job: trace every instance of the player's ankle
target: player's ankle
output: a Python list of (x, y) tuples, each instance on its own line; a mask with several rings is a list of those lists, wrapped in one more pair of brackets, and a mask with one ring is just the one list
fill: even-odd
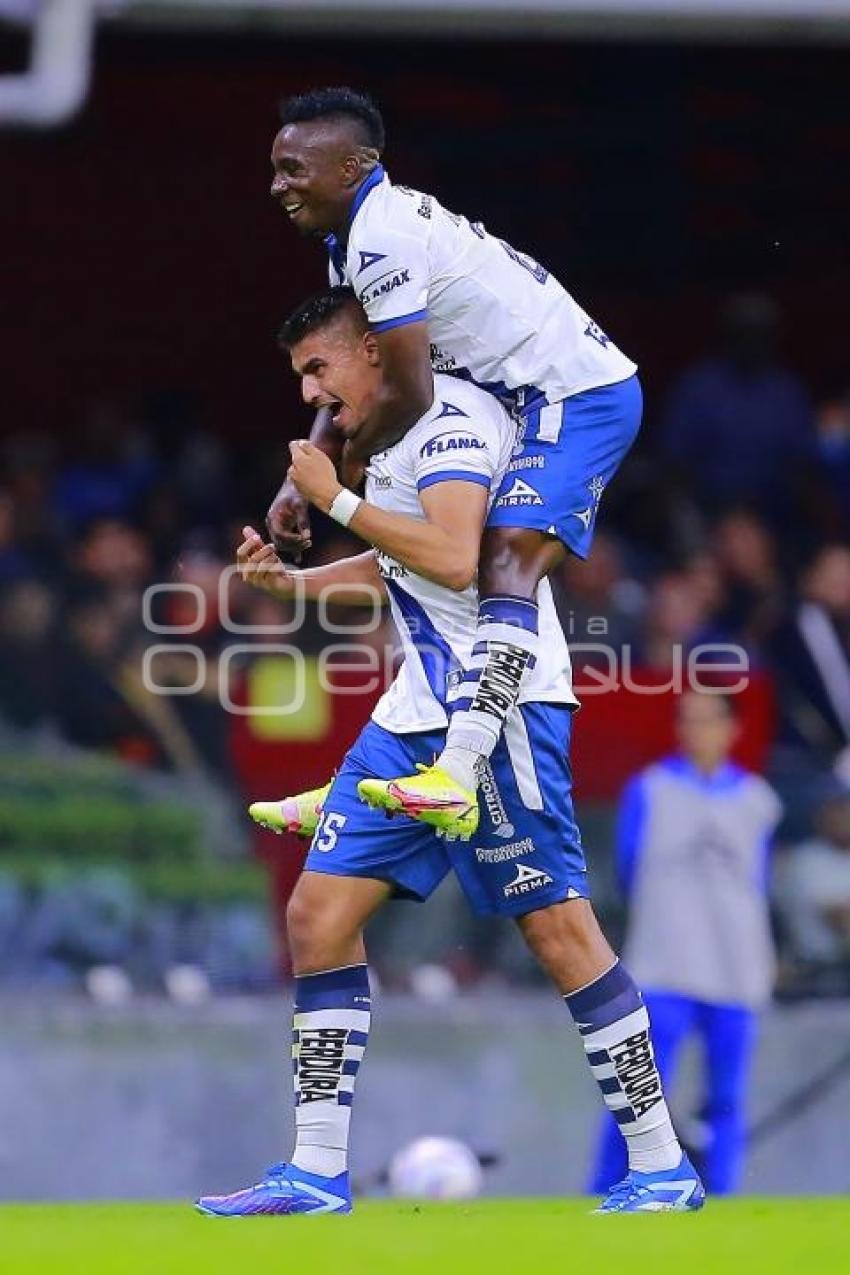
[(347, 1150), (308, 1145), (306, 1146), (297, 1146), (291, 1157), (290, 1164), (304, 1172), (326, 1177), (335, 1177), (346, 1170), (348, 1166), (348, 1159)]
[(682, 1158), (682, 1149), (678, 1141), (674, 1138), (656, 1147), (649, 1149), (639, 1149), (628, 1145), (629, 1170), (644, 1173), (669, 1171), (678, 1167)]
[(436, 764), (450, 776), (456, 783), (473, 792), (477, 789), (479, 781), (479, 767), (483, 759), (481, 754), (465, 748), (451, 747), (446, 747), (437, 760)]

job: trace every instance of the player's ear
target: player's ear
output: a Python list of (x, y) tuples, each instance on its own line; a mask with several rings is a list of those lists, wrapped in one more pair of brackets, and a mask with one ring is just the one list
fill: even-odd
[(371, 366), (379, 366), (380, 362), (380, 350), (378, 341), (376, 335), (368, 329), (363, 336), (364, 347), (368, 361)]
[(343, 184), (347, 188), (357, 184), (361, 176), (361, 165), (359, 157), (355, 155), (349, 155), (343, 160), (341, 169)]

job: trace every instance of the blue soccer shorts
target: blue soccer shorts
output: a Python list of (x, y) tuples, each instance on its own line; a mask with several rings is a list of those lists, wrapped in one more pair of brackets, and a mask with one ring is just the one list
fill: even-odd
[(569, 758), (571, 711), (565, 704), (526, 704), (511, 715), (479, 789), (480, 825), (470, 842), (445, 842), (427, 826), (401, 815), (391, 819), (360, 802), (355, 786), (364, 777), (389, 779), (413, 772), (417, 763), (431, 764), (444, 745), (445, 731), (397, 735), (370, 721), (346, 756), (329, 793), (305, 863), (308, 870), (331, 875), (377, 878), (393, 884), (395, 896), (424, 902), (453, 869), (473, 911), (480, 915), (518, 916), (569, 898), (588, 897), (585, 861), (571, 797), (572, 780)]
[(552, 404), (545, 402), (530, 406), (522, 414), (519, 441), (486, 522), (489, 527), (528, 527), (558, 537), (572, 553), (583, 559), (589, 556), (601, 497), (632, 444), (641, 425), (642, 391), (636, 374), (625, 381), (588, 390)]

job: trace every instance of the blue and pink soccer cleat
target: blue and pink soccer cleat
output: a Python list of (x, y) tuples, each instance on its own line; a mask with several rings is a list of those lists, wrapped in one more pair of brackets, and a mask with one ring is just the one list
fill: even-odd
[(683, 1154), (680, 1164), (674, 1169), (648, 1173), (630, 1171), (625, 1178), (611, 1188), (596, 1213), (619, 1213), (681, 1211), (695, 1211), (701, 1209), (705, 1201), (705, 1192), (702, 1182), (688, 1158)]
[(334, 1177), (325, 1177), (303, 1171), (288, 1163), (282, 1162), (269, 1167), (263, 1180), (253, 1186), (228, 1195), (200, 1197), (194, 1205), (201, 1213), (211, 1216), (233, 1217), (325, 1213), (349, 1214), (352, 1210), (351, 1194), (348, 1173), (344, 1172)]

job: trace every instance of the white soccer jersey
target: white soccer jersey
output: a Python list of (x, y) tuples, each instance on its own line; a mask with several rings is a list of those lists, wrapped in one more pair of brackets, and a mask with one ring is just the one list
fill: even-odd
[(353, 204), (346, 246), (328, 236), (331, 283), (350, 285), (356, 292), (376, 332), (427, 318), (433, 367), (472, 381), (521, 410), (532, 404), (553, 403), (582, 391), (623, 381), (633, 375), (637, 367), (615, 346), (550, 273), (532, 259), (486, 232), (482, 225), (445, 210), (433, 196), (393, 184), (380, 165), (362, 185)]
[[(449, 376), (435, 375), (435, 400), (430, 410), (390, 450), (373, 456), (366, 473), (366, 500), (374, 506), (425, 521), (419, 493), (437, 482), (459, 479), (482, 484), (494, 496), (511, 457), (515, 428), (506, 411), (491, 395)], [(388, 590), (393, 618), (400, 637), (404, 660), (398, 676), (374, 709), (373, 719), (395, 733), (440, 729), (447, 725), (446, 705), (456, 694), (462, 670), (469, 662), (477, 627), (478, 595), (474, 585), (458, 593), (419, 576), (385, 554), (378, 552), (378, 564)], [(540, 654), (523, 682), (519, 701), (541, 701), (578, 704), (571, 687), (571, 670), (567, 645), (557, 617), (548, 580), (538, 587)]]

